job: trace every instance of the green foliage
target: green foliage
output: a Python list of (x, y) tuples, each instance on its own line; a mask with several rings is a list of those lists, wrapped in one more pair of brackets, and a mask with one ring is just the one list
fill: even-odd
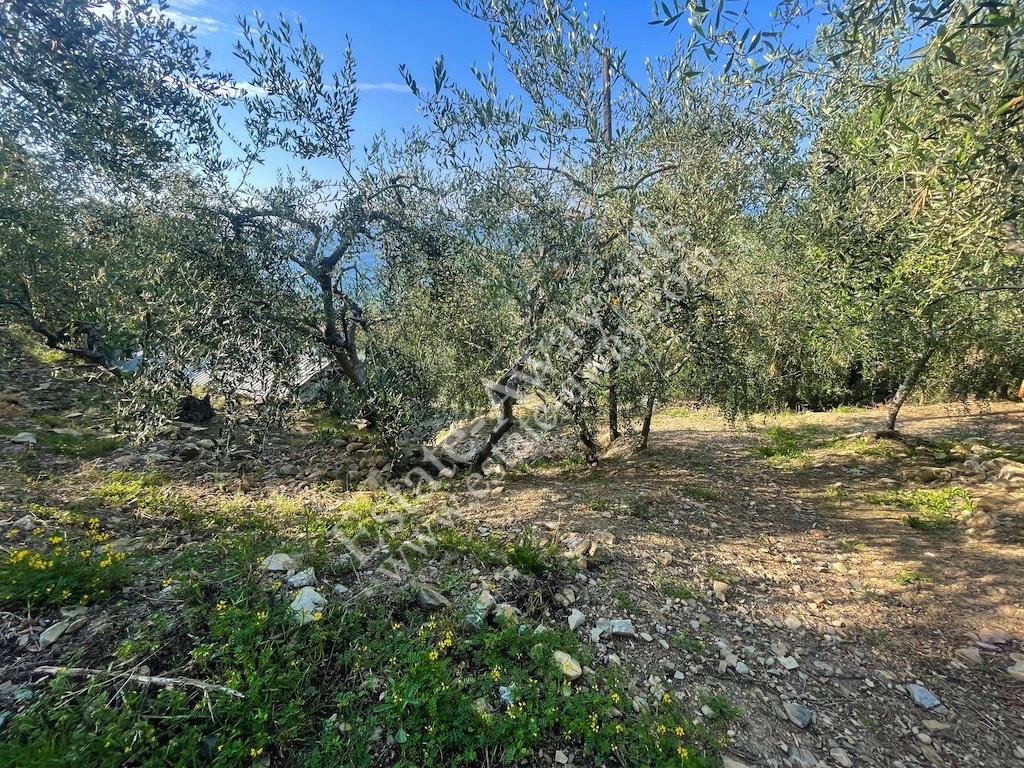
[(689, 584), (685, 582), (676, 580), (660, 579), (658, 586), (659, 590), (666, 596), (681, 600), (686, 600), (698, 597), (697, 591)]
[(820, 445), (822, 441), (823, 432), (821, 428), (810, 426), (797, 428), (777, 427), (770, 427), (763, 431), (764, 438), (761, 444), (755, 449), (756, 453), (765, 458), (772, 459), (792, 459), (803, 458), (807, 449)]
[(159, 613), (136, 626), (119, 651), (139, 663), (160, 647), (163, 663), (194, 679), (207, 680), (239, 691), (245, 698), (214, 692), (206, 694), (184, 685), (171, 689), (141, 688), (118, 679), (117, 673), (92, 679), (87, 685), (57, 676), (34, 704), (7, 722), (0, 757), (7, 765), (44, 766), (73, 754), (81, 766), (116, 766), (128, 759), (142, 765), (191, 765), (197, 755), (212, 765), (244, 765), (261, 756), (295, 759), (310, 765), (477, 765), (487, 749), (515, 762), (552, 743), (579, 750), (596, 762), (607, 762), (627, 749), (633, 766), (714, 765), (714, 739), (687, 720), (680, 705), (668, 695), (637, 715), (631, 711), (628, 696), (612, 670), (604, 668), (584, 681), (569, 683), (552, 657), (557, 649), (587, 663), (586, 648), (568, 631), (520, 632), (518, 626), (472, 628), (455, 615), (429, 617), (410, 607), (409, 595), (326, 610), (307, 626), (295, 626), (284, 603), (276, 601), (246, 565), (261, 545), (258, 540), (233, 538), (210, 552), (217, 587), (211, 590), (195, 580), (191, 559), (179, 562), (183, 579), (175, 587), (182, 626)]
[(126, 552), (114, 550), (108, 542), (111, 535), (100, 529), (98, 520), (94, 518), (86, 525), (86, 535), (74, 535), (62, 532), (45, 536), (42, 531), (25, 537), (32, 540), (16, 546), (0, 560), (0, 604), (30, 610), (46, 606), (58, 606), (78, 603), (85, 604), (104, 600), (131, 581), (131, 566)]
[(115, 437), (106, 437), (84, 434), (63, 434), (46, 431), (36, 432), (38, 444), (46, 449), (55, 453), (76, 458), (90, 459), (108, 455), (123, 445), (123, 441)]
[(865, 494), (863, 498), (870, 503), (892, 506), (911, 512), (905, 518), (906, 525), (920, 530), (931, 531), (944, 529), (957, 524), (957, 513), (971, 513), (975, 508), (975, 503), (969, 491), (961, 487), (951, 486), (934, 489), (917, 489)]
[(689, 633), (684, 631), (678, 631), (672, 635), (672, 645), (688, 653), (697, 654), (704, 651), (705, 647), (703, 642)]
[(734, 705), (722, 694), (711, 694), (702, 697), (701, 703), (712, 711), (712, 718), (721, 721), (728, 722), (740, 719), (743, 715), (742, 711)]
[(929, 583), (934, 582), (934, 578), (927, 574), (917, 571), (905, 571), (898, 574), (895, 579), (898, 584), (905, 586), (909, 586), (914, 584)]
[(507, 554), (508, 563), (522, 572), (538, 576), (553, 568), (556, 564), (557, 552), (557, 545), (555, 541), (544, 542), (530, 531), (526, 530), (517, 542), (510, 547)]

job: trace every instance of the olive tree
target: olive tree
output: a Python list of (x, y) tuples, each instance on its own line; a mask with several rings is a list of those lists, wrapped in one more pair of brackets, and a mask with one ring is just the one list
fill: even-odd
[[(1024, 152), (1024, 101), (1019, 94), (1024, 48), (1024, 17), (1018, 4), (948, 2), (934, 15), (912, 4), (863, 2), (836, 9), (832, 24), (823, 31), (822, 85), (816, 110), (823, 127), (814, 146), (813, 206), (820, 225), (816, 247), (831, 275), (845, 284), (850, 313), (859, 316), (865, 342), (902, 369), (884, 427), (894, 432), (900, 409), (936, 357), (961, 358), (983, 331), (980, 327), (1007, 295), (1019, 295), (1024, 283), (1015, 233), (1021, 210), (1020, 158)], [(925, 43), (912, 53), (907, 44), (916, 37)]]

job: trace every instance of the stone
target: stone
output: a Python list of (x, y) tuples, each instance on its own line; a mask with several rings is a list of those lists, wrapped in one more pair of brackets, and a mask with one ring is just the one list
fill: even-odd
[(559, 650), (553, 651), (553, 659), (565, 677), (571, 681), (579, 678), (582, 673), (582, 667), (578, 661), (568, 654)]
[(744, 675), (750, 674), (750, 668), (745, 662), (741, 661), (737, 661), (734, 666), (737, 673)]
[(486, 697), (481, 696), (474, 700), (474, 709), (481, 718), (486, 719), (490, 717), (493, 713), (493, 709), (488, 701)]
[(316, 586), (318, 582), (316, 577), (314, 568), (310, 568), (299, 571), (287, 579), (287, 586), (294, 589), (310, 586)]
[(32, 445), (37, 444), (37, 437), (35, 433), (28, 431), (18, 432), (14, 437), (10, 438), (12, 442), (21, 444)]
[(793, 615), (787, 615), (783, 621), (784, 625), (788, 630), (792, 631), (796, 631), (801, 629), (802, 625), (801, 621)]
[(799, 667), (799, 663), (793, 656), (782, 656), (777, 659), (784, 669), (791, 671)]
[(293, 570), (299, 565), (290, 555), (282, 553), (275, 553), (265, 557), (260, 566), (264, 570), (270, 572), (285, 572)]
[(586, 621), (586, 615), (577, 609), (573, 609), (569, 615), (568, 622), (569, 628), (574, 631)]
[(791, 744), (788, 753), (788, 757), (790, 764), (794, 768), (815, 768), (818, 764), (818, 760), (814, 753), (808, 749), (799, 746), (795, 744)]
[(976, 666), (981, 665), (983, 661), (980, 650), (976, 647), (972, 646), (968, 646), (957, 649), (955, 654), (972, 665)]
[(1006, 631), (1001, 629), (983, 628), (977, 633), (979, 641), (984, 643), (1001, 645), (1009, 642), (1010, 637)]
[(607, 628), (612, 636), (625, 637), (635, 637), (636, 633), (632, 621), (628, 619), (614, 619), (607, 623)]
[(161, 589), (156, 598), (159, 603), (167, 603), (173, 599), (177, 590), (176, 585), (172, 584)]
[(798, 703), (787, 700), (784, 704), (784, 708), (788, 719), (800, 728), (806, 728), (815, 720), (815, 715), (812, 710)]
[(568, 765), (569, 759), (565, 752), (561, 750), (556, 750), (554, 754), (554, 760), (557, 764), (562, 765)]
[(928, 710), (933, 709), (941, 705), (940, 700), (928, 689), (922, 685), (914, 684), (906, 684), (906, 688), (914, 703), (923, 708)]
[(1019, 682), (1024, 682), (1024, 661), (1017, 661), (1015, 664), (1007, 669), (1007, 674)]
[(351, 591), (346, 585), (340, 583), (336, 583), (333, 588), (333, 591), (336, 596), (342, 596)]
[(51, 625), (41, 633), (39, 641), (41, 648), (46, 648), (52, 645), (66, 633), (71, 625), (72, 620), (64, 620)]
[(489, 590), (482, 590), (475, 601), (470, 611), (470, 617), (471, 623), (480, 623), (493, 613), (497, 602)]
[(184, 460), (192, 460), (197, 458), (201, 455), (202, 451), (195, 443), (189, 442), (185, 442), (180, 444), (174, 449), (177, 456)]
[(653, 642), (653, 636), (646, 632), (641, 632), (639, 636), (644, 642)]
[(852, 768), (854, 764), (852, 759), (847, 751), (841, 748), (834, 748), (830, 750), (830, 756), (835, 763), (842, 768)]
[(945, 768), (946, 764), (945, 762), (934, 748), (929, 745), (922, 744), (920, 747), (922, 753), (935, 768)]
[(31, 531), (43, 524), (39, 519), (30, 514), (26, 514), (15, 521), (11, 524), (13, 528), (23, 531)]
[(280, 465), (277, 469), (277, 474), (283, 477), (290, 477), (298, 474), (298, 469), (295, 464), (288, 463)]
[(717, 581), (713, 581), (713, 592), (716, 598), (721, 602), (726, 602), (729, 586), (726, 582)]
[(314, 589), (308, 586), (301, 588), (289, 606), (298, 624), (304, 625), (317, 620), (317, 614), (326, 606), (327, 600)]
[(750, 768), (747, 764), (737, 759), (723, 754), (722, 761), (722, 768)]
[(423, 586), (418, 589), (416, 595), (416, 601), (419, 606), (425, 610), (434, 611), (440, 610), (451, 607), (449, 599), (439, 592), (429, 587)]
[(932, 719), (926, 719), (921, 722), (928, 730), (934, 732), (946, 730), (950, 727), (948, 724)]
[(504, 623), (512, 623), (518, 621), (521, 615), (518, 609), (513, 605), (506, 602), (495, 604), (494, 611), (494, 615), (497, 621)]

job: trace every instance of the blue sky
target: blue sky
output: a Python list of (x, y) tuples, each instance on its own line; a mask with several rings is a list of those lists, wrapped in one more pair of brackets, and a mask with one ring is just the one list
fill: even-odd
[[(397, 68), (405, 63), (419, 80), (430, 82), (434, 58), (443, 53), (450, 76), (461, 83), (470, 81), (470, 64), (487, 62), (491, 54), (487, 26), (459, 10), (451, 0), (388, 0), (369, 2), (354, 0), (169, 0), (168, 13), (176, 22), (195, 26), (199, 43), (211, 51), (215, 68), (230, 71), (238, 80), (245, 80), (244, 68), (231, 52), (239, 37), (237, 17), (258, 11), (269, 19), (283, 12), (289, 19), (301, 18), (310, 37), (327, 57), (328, 68), (339, 61), (346, 35), (351, 39), (361, 88), (360, 104), (354, 126), (357, 146), (366, 143), (375, 132), (383, 130), (396, 137), (402, 128), (417, 123), (416, 100), (406, 90)], [(671, 53), (676, 35), (685, 30), (685, 23), (674, 31), (647, 23), (653, 18), (650, 0), (592, 0), (588, 5), (591, 17), (606, 16), (615, 46), (627, 51), (629, 68), (637, 75), (642, 75), (643, 60)], [(750, 0), (751, 15), (766, 20), (774, 4), (771, 0)], [(273, 162), (264, 175), (273, 177)]]

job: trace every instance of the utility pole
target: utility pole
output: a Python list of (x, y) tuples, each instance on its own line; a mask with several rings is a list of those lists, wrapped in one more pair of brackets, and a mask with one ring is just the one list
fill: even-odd
[[(603, 106), (604, 128), (604, 143), (607, 156), (606, 163), (610, 161), (612, 138), (611, 109), (611, 51), (605, 51), (603, 59)], [(617, 347), (612, 346), (609, 373), (608, 402), (609, 410), (608, 417), (610, 441), (616, 440), (620, 435), (618, 423), (617, 380), (618, 361), (616, 359)]]

